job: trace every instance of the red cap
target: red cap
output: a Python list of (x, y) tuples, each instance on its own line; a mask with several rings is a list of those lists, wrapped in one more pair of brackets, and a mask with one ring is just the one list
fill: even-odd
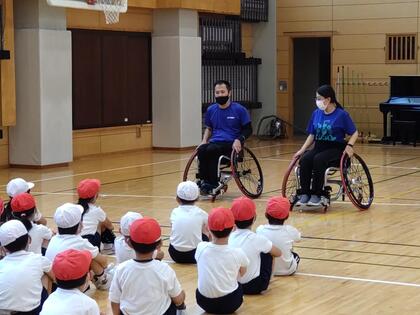
[(92, 256), (90, 252), (86, 250), (81, 250), (69, 249), (60, 253), (55, 257), (52, 265), (52, 269), (55, 276), (58, 280), (66, 281), (80, 279), (89, 272), (92, 259)]
[(131, 224), (130, 229), (130, 239), (136, 243), (147, 244), (152, 244), (160, 240), (161, 236), (161, 229), (159, 223), (155, 219), (148, 217), (143, 217), (143, 218), (136, 220)]
[(31, 209), (36, 207), (34, 206), (36, 206), (34, 197), (30, 194), (26, 193), (22, 193), (17, 195), (11, 200), (11, 207), (13, 212), (23, 212)]
[(255, 217), (256, 215), (256, 206), (254, 202), (250, 198), (244, 197), (239, 197), (234, 200), (232, 204), (231, 210), (235, 219), (235, 221), (244, 221), (249, 220)]
[(279, 219), (284, 219), (288, 217), (290, 209), (290, 203), (288, 199), (288, 198), (283, 197), (279, 196), (281, 197), (273, 197), (269, 199), (266, 208), (266, 214), (267, 214), (274, 218)]
[(216, 208), (212, 209), (209, 215), (208, 220), (208, 225), (210, 230), (215, 231), (222, 231), (228, 228), (232, 228), (234, 226), (234, 222), (235, 220), (231, 210), (227, 208), (219, 207), (220, 208)]
[(79, 197), (83, 199), (93, 198), (99, 191), (101, 183), (98, 179), (86, 179), (81, 181), (78, 185), (77, 190)]

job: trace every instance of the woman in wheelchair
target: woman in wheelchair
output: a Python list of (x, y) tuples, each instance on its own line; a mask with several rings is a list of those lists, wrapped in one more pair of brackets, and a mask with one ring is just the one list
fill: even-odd
[[(298, 192), (296, 206), (319, 206), (323, 204), (323, 191), (324, 177), (326, 169), (335, 163), (339, 163), (341, 156), (344, 150), (350, 158), (353, 154), (353, 147), (358, 137), (358, 133), (354, 124), (350, 116), (343, 108), (337, 100), (334, 89), (329, 85), (323, 85), (316, 90), (316, 104), (318, 108), (314, 111), (308, 124), (307, 131), (309, 135), (300, 149), (295, 153), (294, 157), (299, 158), (300, 172), (300, 189)], [(311, 150), (306, 151), (314, 142), (314, 146)], [(346, 135), (350, 135), (349, 141), (345, 140)]]
[(233, 149), (238, 153), (242, 150), (243, 143), (252, 133), (251, 120), (248, 111), (241, 104), (230, 101), (231, 93), (231, 84), (227, 81), (219, 80), (214, 85), (216, 103), (208, 107), (205, 117), (205, 121), (206, 129), (201, 143), (197, 150), (199, 162), (199, 178), (202, 180), (198, 183), (200, 188), (201, 194), (207, 195), (218, 186), (219, 179), (218, 176), (218, 160), (221, 155), (230, 157)]

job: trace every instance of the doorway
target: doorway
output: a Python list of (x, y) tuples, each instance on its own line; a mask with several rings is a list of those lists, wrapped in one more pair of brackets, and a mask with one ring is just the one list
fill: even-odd
[(330, 37), (307, 37), (303, 38), (293, 38), (293, 87), (294, 121), (294, 135), (302, 135), (306, 134), (306, 128), (312, 113), (315, 108), (315, 93), (317, 88), (322, 85), (331, 83), (331, 41)]

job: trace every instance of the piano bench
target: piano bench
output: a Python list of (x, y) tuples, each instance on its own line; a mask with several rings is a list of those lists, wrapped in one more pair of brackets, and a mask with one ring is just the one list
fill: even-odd
[(402, 143), (404, 140), (410, 141), (409, 137), (413, 143), (413, 146), (416, 147), (417, 135), (417, 125), (416, 121), (398, 120), (393, 120), (392, 123), (392, 129), (393, 137), (392, 135), (393, 145), (395, 145), (396, 144), (394, 143), (400, 139)]

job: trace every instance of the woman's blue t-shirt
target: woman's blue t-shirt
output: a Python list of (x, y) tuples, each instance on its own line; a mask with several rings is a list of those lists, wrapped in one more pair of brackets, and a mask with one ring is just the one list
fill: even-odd
[(345, 143), (345, 138), (346, 134), (351, 135), (357, 130), (349, 114), (343, 109), (337, 107), (332, 113), (326, 114), (323, 110), (317, 109), (313, 112), (307, 128), (307, 133), (314, 135), (316, 141), (331, 141), (336, 142)]
[(239, 104), (231, 101), (230, 106), (224, 109), (220, 108), (218, 104), (214, 104), (208, 107), (205, 117), (205, 125), (212, 129), (212, 134), (209, 142), (232, 142), (237, 139), (241, 136), (241, 131), (243, 126), (251, 122), (249, 114), (246, 108)]

